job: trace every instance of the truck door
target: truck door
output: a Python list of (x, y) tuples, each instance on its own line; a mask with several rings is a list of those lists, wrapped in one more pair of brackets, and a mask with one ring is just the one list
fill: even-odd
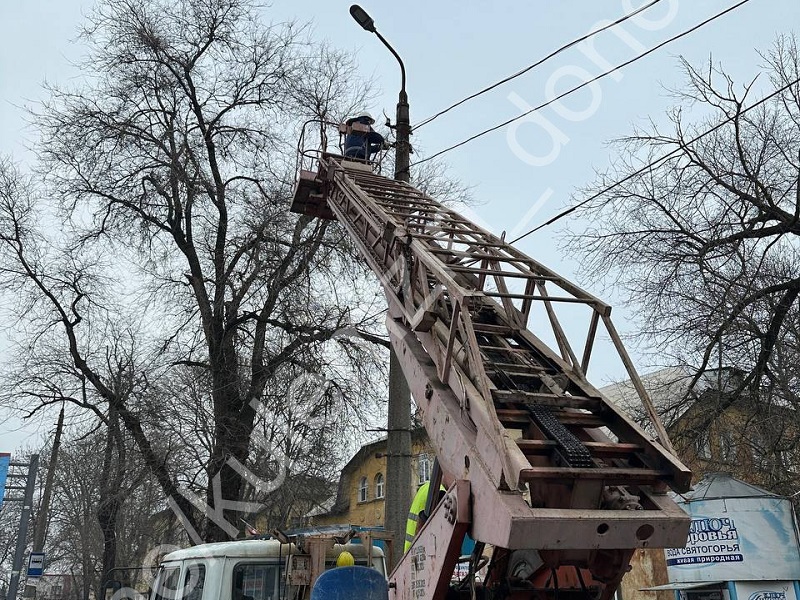
[(152, 600), (178, 600), (179, 596), (179, 588), (181, 567), (180, 563), (163, 564), (159, 568), (153, 588), (153, 591), (151, 596)]

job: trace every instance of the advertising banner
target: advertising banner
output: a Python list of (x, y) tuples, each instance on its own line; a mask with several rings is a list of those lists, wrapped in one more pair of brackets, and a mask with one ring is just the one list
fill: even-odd
[(8, 470), (10, 459), (10, 453), (0, 453), (0, 508), (2, 508), (3, 500), (5, 493), (5, 488)]
[[(790, 501), (769, 496), (756, 498), (734, 498), (694, 501), (682, 505), (692, 518), (687, 545), (683, 548), (666, 549), (665, 553), (670, 582), (757, 580), (800, 580), (800, 551), (793, 521)], [(770, 600), (769, 595), (758, 600)]]
[(736, 582), (736, 589), (738, 600), (798, 600), (794, 588), (793, 582), (787, 581), (771, 581), (769, 582)]

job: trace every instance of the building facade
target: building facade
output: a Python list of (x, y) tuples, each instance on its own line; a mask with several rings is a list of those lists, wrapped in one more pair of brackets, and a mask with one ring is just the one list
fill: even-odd
[[(791, 403), (775, 398), (754, 398), (745, 393), (735, 395), (744, 374), (733, 368), (713, 369), (703, 374), (690, 391), (693, 372), (679, 368), (668, 368), (643, 376), (642, 381), (665, 425), (679, 457), (694, 473), (694, 480), (698, 481), (707, 473), (726, 472), (739, 479), (783, 495), (791, 495), (800, 488), (800, 416)], [(648, 418), (631, 381), (605, 387), (600, 390), (608, 399), (619, 405), (640, 424), (648, 424)]]
[[(329, 511), (308, 515), (307, 525), (311, 527), (330, 526), (335, 525), (365, 527), (383, 527), (385, 518), (386, 477), (387, 459), (387, 439), (384, 438), (362, 446), (342, 470), (335, 500)], [(408, 485), (407, 492), (409, 505), (419, 486), (429, 479), (435, 455), (423, 427), (412, 431), (412, 478)]]

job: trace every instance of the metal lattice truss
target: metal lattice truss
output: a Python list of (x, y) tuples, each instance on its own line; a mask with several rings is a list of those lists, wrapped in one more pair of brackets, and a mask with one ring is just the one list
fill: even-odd
[[(302, 171), (293, 211), (339, 220), (382, 283), (389, 302), (387, 328), (443, 468), (454, 477), (471, 480), (474, 503), (488, 510), (473, 509), (473, 536), (509, 549), (530, 547), (560, 549), (663, 547), (684, 544), (688, 518), (663, 494), (667, 485), (679, 491), (689, 489), (691, 474), (674, 456), (668, 439), (612, 323), (609, 306), (495, 236), (407, 184), (373, 174), (367, 166), (323, 154), (318, 173)], [(648, 411), (661, 443), (654, 441), (585, 379), (586, 374), (600, 323), (605, 327)], [(564, 305), (580, 305), (590, 312), (588, 331), (580, 347), (570, 343), (558, 311)], [(534, 318), (538, 327), (546, 326), (559, 351), (555, 351), (530, 330)]]

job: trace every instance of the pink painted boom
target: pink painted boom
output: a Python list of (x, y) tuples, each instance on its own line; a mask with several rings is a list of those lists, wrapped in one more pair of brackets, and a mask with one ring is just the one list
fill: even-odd
[[(513, 561), (513, 551), (533, 550), (541, 558), (528, 584), (542, 587), (541, 598), (549, 598), (555, 572), (568, 566), (577, 573), (585, 572), (591, 584), (579, 576), (580, 586), (599, 586), (603, 598), (610, 597), (634, 549), (642, 547), (684, 546), (690, 519), (665, 495), (667, 487), (683, 492), (690, 486), (691, 472), (673, 456), (671, 445), (611, 322), (609, 306), (490, 233), (407, 184), (373, 174), (368, 166), (323, 154), (318, 172), (302, 171), (292, 211), (339, 220), (383, 285), (389, 304), (387, 328), (443, 470), (456, 481), (468, 481), (472, 505), (469, 528), (472, 538), (509, 552), (495, 552), (495, 560)], [(598, 327), (603, 322), (650, 414), (660, 442), (656, 442), (585, 379)], [(577, 352), (559, 317), (561, 308), (578, 306), (589, 312), (589, 329)], [(403, 560), (394, 575), (398, 597), (411, 599), (407, 566)], [(448, 529), (434, 513), (429, 526)], [(542, 341), (543, 335), (555, 340), (557, 352)]]

